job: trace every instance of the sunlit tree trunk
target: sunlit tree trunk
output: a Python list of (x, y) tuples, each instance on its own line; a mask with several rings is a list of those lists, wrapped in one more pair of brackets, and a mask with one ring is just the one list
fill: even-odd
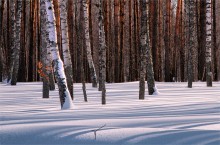
[(90, 39), (89, 26), (88, 10), (88, 3), (87, 5), (86, 0), (82, 0), (83, 9), (84, 15), (84, 22), (85, 20), (84, 24), (85, 28), (84, 26), (85, 31), (86, 47), (87, 57), (89, 65), (90, 71), (90, 75), (92, 83), (93, 88), (94, 87), (97, 87), (97, 81), (96, 72), (93, 61), (91, 49)]
[(207, 86), (210, 87), (212, 86), (212, 78), (213, 74), (212, 76), (211, 65), (211, 54), (212, 42), (211, 38), (212, 32), (212, 21), (211, 10), (212, 12), (211, 7), (211, 0), (206, 0), (206, 78)]
[(60, 15), (61, 25), (62, 43), (62, 47), (64, 64), (65, 72), (67, 79), (68, 88), (70, 92), (72, 98), (73, 100), (73, 73), (71, 57), (70, 53), (69, 44), (68, 28), (67, 17), (67, 11), (66, 0), (59, 0)]
[(46, 3), (47, 21), (47, 28), (49, 36), (50, 48), (53, 62), (53, 66), (56, 79), (57, 83), (58, 83), (60, 99), (61, 107), (61, 109), (70, 109), (74, 106), (73, 105), (70, 93), (67, 86), (67, 82), (65, 74), (64, 69), (63, 63), (60, 57), (60, 56), (57, 43), (57, 39), (55, 23), (55, 18), (54, 13), (53, 4), (51, 0), (47, 0)]

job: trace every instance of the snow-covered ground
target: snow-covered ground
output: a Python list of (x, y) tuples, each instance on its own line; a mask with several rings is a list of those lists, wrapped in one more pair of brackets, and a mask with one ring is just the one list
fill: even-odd
[[(146, 100), (142, 101), (138, 100), (138, 82), (111, 84), (107, 84), (107, 105), (101, 106), (101, 92), (87, 84), (88, 103), (84, 102), (81, 88), (81, 84), (74, 84), (75, 97), (73, 110), (60, 110), (60, 105), (57, 91), (52, 91), (50, 99), (41, 99), (41, 89), (42, 85), (39, 83), (20, 83), (16, 86), (7, 86), (4, 84), (0, 84), (0, 145), (93, 145), (131, 145), (129, 144), (139, 145), (220, 145), (220, 83), (214, 83), (214, 87), (206, 87), (206, 83), (202, 82), (193, 83), (193, 89), (186, 88), (187, 83), (156, 83), (160, 94), (156, 96), (150, 96), (146, 95)], [(102, 126), (105, 126), (100, 130), (96, 132), (97, 136), (95, 141), (94, 129), (95, 130)]]

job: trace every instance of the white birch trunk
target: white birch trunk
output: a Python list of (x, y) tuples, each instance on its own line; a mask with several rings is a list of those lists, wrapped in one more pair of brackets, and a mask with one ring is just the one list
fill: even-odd
[(195, 34), (196, 34), (195, 31), (195, 15), (196, 17), (195, 12), (195, 7), (196, 3), (195, 0), (187, 0), (185, 7), (186, 7), (186, 13), (188, 21), (187, 20), (187, 25), (188, 33), (185, 34), (189, 35), (187, 37), (187, 41), (186, 41), (188, 45), (187, 45), (189, 50), (188, 51), (188, 72), (187, 70), (188, 76), (188, 88), (192, 88), (192, 83), (194, 79), (194, 71), (193, 58), (195, 47), (195, 37), (196, 39)]
[(41, 23), (40, 21), (41, 29), (41, 39), (40, 43), (41, 42), (40, 46), (41, 54), (41, 61), (43, 66), (42, 67), (43, 74), (42, 78), (43, 84), (43, 96), (41, 97), (45, 98), (49, 98), (49, 92), (50, 88), (49, 81), (49, 72), (50, 68), (48, 67), (50, 62), (49, 62), (47, 55), (48, 55), (47, 50), (47, 46), (49, 46), (49, 42), (47, 40), (47, 33), (46, 20), (47, 22), (46, 13), (46, 9), (45, 2), (42, 0), (41, 0), (40, 7), (40, 17)]
[(45, 0), (46, 4), (47, 20), (47, 28), (49, 35), (50, 48), (52, 57), (54, 71), (57, 82), (58, 83), (59, 91), (61, 105), (61, 109), (69, 109), (73, 108), (73, 104), (72, 102), (70, 93), (67, 86), (67, 82), (65, 74), (64, 69), (63, 63), (60, 57), (60, 56), (57, 43), (57, 37), (55, 23), (55, 18), (54, 13), (53, 4), (52, 0)]
[(149, 44), (149, 27), (147, 3), (146, 0), (142, 0), (140, 1), (141, 19), (141, 38), (140, 36), (141, 42), (141, 51), (140, 49), (141, 57), (140, 75), (139, 92), (139, 99), (144, 99), (145, 97), (145, 82), (146, 70), (147, 72), (147, 78), (148, 90), (148, 94), (151, 95), (155, 92), (155, 87), (154, 76), (152, 59), (151, 50)]
[(60, 15), (60, 19), (62, 39), (62, 47), (64, 63), (64, 66), (67, 79), (68, 88), (70, 92), (72, 98), (73, 100), (73, 73), (71, 57), (69, 47), (69, 40), (68, 31), (67, 14), (67, 9), (66, 5), (67, 1), (65, 0), (59, 0)]
[(211, 0), (206, 0), (206, 78), (207, 86), (210, 87), (212, 86), (212, 79), (211, 62), (211, 56), (212, 42), (211, 37), (212, 39), (212, 20), (211, 11), (212, 13), (211, 4)]
[(99, 23), (98, 21), (99, 29), (99, 73), (100, 71), (99, 78), (99, 91), (102, 91), (102, 104), (106, 104), (106, 90), (105, 86), (106, 78), (106, 50), (105, 35), (103, 17), (103, 9), (102, 11), (103, 5), (103, 0), (99, 0), (99, 18), (98, 16)]
[(0, 82), (2, 82), (3, 76), (3, 70), (5, 69), (4, 65), (5, 67), (4, 63), (4, 59), (2, 58), (4, 58), (3, 53), (3, 38), (2, 33), (3, 35), (2, 31), (3, 32), (2, 26), (3, 26), (2, 22), (3, 24), (3, 16), (5, 1), (3, 0), (1, 1), (0, 2)]
[(15, 0), (11, 0), (10, 10), (11, 20), (12, 27), (11, 32), (12, 30), (11, 41), (11, 51), (12, 51), (10, 59), (10, 65), (8, 74), (7, 83), (11, 84), (12, 75), (14, 66), (14, 56), (15, 58), (13, 51), (13, 50), (15, 46), (15, 41), (16, 33), (15, 29), (16, 27), (15, 12)]
[(21, 22), (22, 6), (22, 0), (17, 0), (17, 6), (16, 17), (16, 21), (15, 26), (16, 24), (15, 30), (15, 34), (16, 32), (14, 39), (15, 37), (14, 42), (13, 54), (12, 67), (11, 65), (12, 71), (11, 85), (16, 85), (17, 81), (18, 70), (19, 68), (20, 51), (20, 45), (21, 41), (20, 43), (21, 37), (20, 38), (21, 30)]
[(94, 65), (92, 56), (90, 39), (89, 29), (89, 25), (88, 10), (88, 3), (87, 5), (86, 0), (82, 0), (83, 10), (84, 17), (85, 33), (86, 45), (87, 57), (90, 70), (90, 72), (92, 84), (93, 87), (97, 87), (97, 80), (96, 73)]
[(147, 27), (146, 31), (147, 29), (145, 36), (146, 34), (146, 56), (147, 60), (146, 58), (147, 62), (147, 79), (148, 89), (148, 93), (149, 95), (153, 95), (155, 91), (156, 92), (157, 90), (156, 89), (154, 75), (153, 64), (152, 57), (152, 53), (150, 45), (149, 27), (149, 4), (148, 2), (147, 9), (147, 19), (146, 26), (147, 24), (146, 28)]
[(147, 18), (147, 10), (146, 6), (147, 4), (146, 0), (141, 0), (140, 3), (141, 19), (141, 25), (140, 34), (141, 32), (140, 39), (141, 44), (140, 49), (140, 73), (139, 90), (139, 99), (143, 100), (144, 98), (145, 100), (145, 84), (146, 68), (146, 54), (147, 42), (146, 44), (147, 40), (147, 24), (146, 26)]

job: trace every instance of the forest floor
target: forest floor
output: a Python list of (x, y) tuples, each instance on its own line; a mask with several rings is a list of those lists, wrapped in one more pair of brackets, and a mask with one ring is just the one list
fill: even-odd
[[(20, 83), (16, 86), (11, 86), (0, 83), (0, 145), (99, 145), (179, 145), (220, 145), (220, 82), (214, 82), (213, 87), (206, 87), (206, 82), (199, 82), (193, 83), (193, 89), (186, 88), (187, 83), (156, 83), (160, 94), (155, 96), (146, 95), (146, 100), (138, 100), (138, 82), (110, 84), (107, 84), (107, 105), (101, 105), (101, 92), (98, 92), (96, 88), (92, 88), (91, 84), (87, 84), (88, 103), (83, 101), (82, 88), (81, 84), (74, 84), (74, 93), (75, 97), (73, 110), (60, 110), (58, 91), (52, 91), (49, 99), (42, 99), (42, 85), (39, 81), (34, 83)], [(96, 132), (96, 140), (94, 130), (103, 127)]]

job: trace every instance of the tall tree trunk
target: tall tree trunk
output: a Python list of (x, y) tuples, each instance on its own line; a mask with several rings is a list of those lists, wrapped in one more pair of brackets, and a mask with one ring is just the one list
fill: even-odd
[(213, 63), (214, 61), (214, 67), (213, 74), (214, 72), (213, 80), (218, 81), (219, 81), (219, 51), (217, 45), (217, 33), (218, 33), (217, 29), (216, 25), (217, 27), (216, 14), (217, 10), (216, 8), (217, 4), (216, 6), (217, 1), (216, 0), (212, 0), (212, 4), (213, 10), (212, 8), (213, 12), (212, 11), (213, 15), (213, 35), (212, 33), (213, 41), (213, 52), (215, 52), (213, 56), (214, 58)]
[[(83, 23), (82, 19), (80, 20), (79, 18), (79, 25), (75, 28), (77, 29), (76, 32), (80, 33), (80, 35), (79, 33), (76, 37), (78, 38), (76, 38), (77, 40), (78, 54), (80, 58), (80, 63), (79, 61), (81, 76), (82, 87), (84, 99), (85, 102), (89, 101), (87, 99), (86, 87), (85, 80), (86, 82), (85, 77), (84, 62), (83, 56), (84, 52), (84, 44), (85, 44), (83, 39), (80, 39), (85, 37), (83, 37), (84, 33), (82, 33), (79, 32), (83, 32)], [(83, 5), (81, 5), (80, 8), (80, 18), (84, 17), (83, 16)]]
[(193, 59), (193, 55), (195, 48), (195, 26), (194, 28), (195, 24), (195, 20), (196, 12), (195, 14), (196, 6), (195, 8), (196, 3), (195, 0), (187, 0), (186, 6), (185, 4), (187, 10), (186, 13), (188, 19), (187, 23), (188, 22), (187, 26), (189, 34), (188, 32), (187, 36), (188, 35), (187, 39), (188, 38), (189, 45), (187, 45), (189, 50), (188, 53), (188, 88), (192, 88), (192, 84), (194, 77), (194, 70)]
[(16, 19), (16, 32), (15, 43), (15, 47), (13, 49), (14, 62), (12, 63), (14, 64), (13, 69), (12, 76), (11, 85), (16, 85), (17, 81), (17, 78), (19, 66), (20, 57), (21, 41), (20, 43), (21, 39), (21, 19), (22, 9), (23, 11), (22, 6), (22, 0), (18, 0), (17, 2)]
[(63, 64), (62, 60), (61, 60), (57, 44), (57, 39), (55, 23), (55, 18), (54, 13), (53, 4), (51, 0), (47, 0), (49, 1), (46, 1), (47, 22), (47, 28), (49, 35), (50, 48), (52, 56), (53, 64), (54, 71), (55, 75), (58, 85), (59, 89), (60, 101), (61, 105), (61, 109), (71, 109), (73, 106), (72, 99), (71, 101), (71, 96), (68, 89), (67, 84), (66, 76), (65, 76)]
[(12, 24), (11, 32), (13, 32), (10, 34), (13, 34), (9, 37), (11, 38), (10, 41), (11, 39), (10, 43), (11, 42), (10, 46), (11, 50), (10, 63), (8, 75), (7, 82), (11, 84), (12, 75), (14, 67), (15, 60), (15, 56), (13, 52), (14, 47), (15, 49), (15, 45), (16, 29), (16, 21), (15, 6), (15, 0), (11, 0), (10, 7), (11, 25)]
[(72, 63), (70, 54), (69, 43), (68, 28), (67, 17), (67, 13), (66, 0), (59, 0), (60, 16), (61, 24), (61, 28), (62, 40), (61, 38), (62, 44), (63, 57), (64, 63), (65, 73), (67, 78), (67, 82), (69, 91), (70, 91), (71, 97), (73, 100), (73, 74)]
[(83, 7), (84, 17), (84, 22), (85, 20), (84, 24), (85, 28), (84, 26), (85, 31), (86, 47), (87, 57), (90, 70), (90, 78), (91, 76), (92, 85), (93, 87), (97, 87), (97, 81), (96, 72), (93, 61), (91, 49), (90, 38), (89, 29), (89, 25), (88, 10), (88, 3), (87, 5), (86, 0), (82, 0)]
[(171, 70), (171, 64), (170, 59), (171, 55), (170, 36), (170, 19), (171, 15), (170, 12), (171, 4), (171, 0), (166, 0), (166, 9), (165, 24), (165, 34), (164, 38), (165, 46), (165, 80), (166, 82), (170, 82), (172, 81)]
[(106, 104), (106, 90), (105, 86), (106, 78), (106, 50), (105, 33), (104, 27), (103, 12), (103, 0), (99, 0), (99, 18), (98, 16), (99, 24), (99, 73), (100, 71), (99, 80), (99, 91), (102, 91), (102, 103), (103, 105)]
[(212, 32), (212, 19), (211, 10), (212, 12), (211, 7), (211, 0), (206, 0), (206, 78), (207, 86), (210, 87), (212, 86), (212, 78), (213, 74), (212, 76), (211, 63), (211, 54), (212, 42), (211, 38)]
[(198, 59), (199, 61), (198, 65), (199, 71), (198, 69), (199, 73), (199, 80), (204, 80), (204, 74), (203, 76), (205, 69), (205, 61), (206, 57), (205, 59), (206, 47), (206, 33), (203, 32), (206, 32), (206, 2), (205, 0), (201, 0), (200, 3), (200, 19), (199, 21), (200, 25), (199, 34), (200, 32), (199, 41), (199, 48), (201, 49), (198, 49)]
[[(46, 20), (47, 22), (46, 13), (46, 7), (44, 2), (41, 2), (44, 0), (41, 0), (40, 7), (40, 12), (41, 20), (40, 18), (41, 32), (41, 42), (40, 46), (41, 48), (41, 58), (42, 66), (41, 70), (37, 70), (40, 71), (41, 75), (43, 83), (43, 98), (49, 98), (50, 83), (49, 72), (51, 71), (51, 67), (49, 67), (51, 62), (49, 59), (50, 59), (50, 53), (48, 54), (49, 44), (47, 33)], [(38, 67), (39, 69), (39, 66)]]
[(124, 27), (123, 32), (124, 30), (123, 34), (124, 32), (123, 39), (123, 52), (124, 58), (123, 56), (124, 72), (123, 70), (124, 74), (124, 82), (130, 81), (129, 80), (129, 66), (130, 50), (130, 37), (129, 32), (130, 34), (129, 23), (130, 25), (129, 20), (129, 0), (123, 0), (124, 6)]
[(4, 62), (3, 64), (4, 60), (2, 60), (7, 58), (4, 58), (3, 53), (3, 26), (2, 28), (3, 24), (3, 16), (4, 12), (5, 0), (2, 0), (0, 3), (1, 4), (0, 7), (0, 82), (2, 82), (3, 76), (3, 70), (6, 69), (5, 66)]
[[(142, 0), (140, 1), (141, 19), (141, 39), (140, 56), (141, 54), (140, 74), (139, 93), (139, 99), (144, 99), (145, 97), (145, 82), (146, 68), (147, 70), (147, 77), (148, 89), (149, 95), (152, 95), (154, 92), (155, 83), (154, 82), (154, 77), (152, 60), (151, 51), (149, 45), (149, 28), (147, 12), (147, 4), (146, 0)], [(147, 61), (147, 64), (146, 63)], [(146, 67), (147, 66), (147, 69)]]
[(147, 15), (146, 27), (147, 27), (145, 36), (146, 38), (146, 53), (147, 69), (147, 78), (148, 90), (148, 94), (150, 95), (154, 95), (152, 94), (156, 91), (155, 84), (154, 73), (153, 66), (152, 55), (152, 51), (150, 45), (149, 29), (149, 9), (147, 9), (147, 13), (146, 17)]
[(158, 24), (158, 30), (159, 28), (158, 32), (159, 30), (158, 35), (158, 40), (159, 38), (158, 42), (159, 56), (159, 61), (158, 59), (159, 64), (161, 64), (160, 68), (158, 69), (160, 70), (159, 73), (160, 71), (159, 76), (159, 81), (164, 81), (165, 76), (164, 71), (164, 65), (165, 67), (164, 62), (164, 38), (163, 40), (164, 28), (163, 30), (164, 23), (163, 18), (164, 20), (163, 13), (163, 0), (159, 0), (158, 5), (159, 10), (158, 19), (159, 19)]
[(150, 13), (149, 17), (151, 16), (150, 22), (151, 26), (150, 27), (150, 32), (151, 32), (150, 34), (152, 50), (153, 62), (154, 66), (155, 78), (158, 82), (159, 79), (159, 66), (158, 59), (159, 61), (158, 56), (157, 38), (157, 34), (158, 30), (157, 32), (158, 24), (157, 26), (158, 20), (158, 11), (157, 13), (158, 6), (158, 2), (155, 0), (151, 0), (150, 3)]

